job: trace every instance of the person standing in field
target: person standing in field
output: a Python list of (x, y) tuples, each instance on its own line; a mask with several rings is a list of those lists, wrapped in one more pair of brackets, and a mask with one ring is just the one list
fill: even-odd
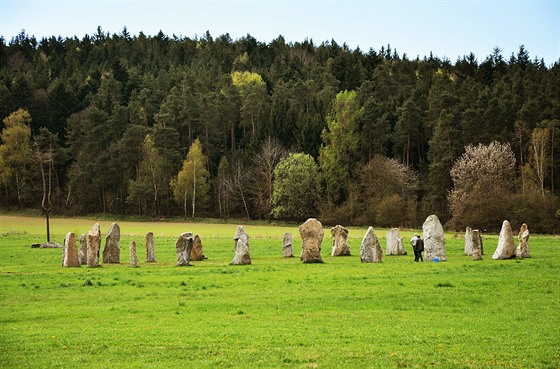
[(424, 251), (424, 242), (422, 238), (417, 234), (416, 235), (415, 233), (410, 242), (411, 242), (413, 249), (415, 257), (414, 262), (422, 261), (423, 262), (422, 252)]

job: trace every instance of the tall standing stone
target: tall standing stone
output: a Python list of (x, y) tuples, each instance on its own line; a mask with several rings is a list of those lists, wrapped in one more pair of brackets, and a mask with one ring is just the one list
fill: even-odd
[(382, 262), (382, 251), (379, 240), (376, 235), (374, 231), (373, 227), (370, 226), (367, 231), (362, 240), (360, 251), (360, 256), (361, 262), (366, 263), (378, 263)]
[(251, 264), (250, 251), (249, 237), (244, 230), (243, 226), (238, 225), (234, 238), (235, 244), (234, 248), (235, 252), (235, 255), (231, 263), (233, 265), (242, 265)]
[(521, 259), (522, 258), (530, 258), (529, 241), (529, 232), (528, 227), (526, 223), (523, 223), (523, 224), (520, 229), (519, 235), (518, 236), (519, 244), (516, 250), (516, 257)]
[(87, 263), (87, 238), (86, 234), (81, 234), (80, 239), (79, 260), (81, 265), (86, 265)]
[(103, 263), (114, 263), (116, 264), (120, 263), (120, 226), (116, 223), (112, 223), (108, 232), (106, 239), (105, 246), (103, 252)]
[(471, 230), (471, 246), (470, 250), (472, 258), (474, 261), (482, 260), (482, 239), (480, 235), (479, 230)]
[(350, 247), (347, 241), (348, 233), (348, 229), (340, 225), (335, 225), (337, 226), (331, 228), (330, 231), (333, 238), (332, 245), (332, 249), (331, 256), (350, 256)]
[(425, 259), (428, 261), (432, 261), (436, 258), (440, 261), (446, 261), (446, 253), (445, 246), (444, 231), (439, 219), (436, 215), (429, 215), (422, 226), (423, 231), (425, 252)]
[(506, 220), (504, 220), (502, 226), (500, 233), (497, 247), (491, 259), (500, 260), (509, 259), (515, 256), (516, 252), (515, 248), (513, 235), (510, 223)]
[(386, 255), (405, 255), (408, 253), (404, 249), (402, 238), (400, 238), (400, 232), (399, 228), (392, 228), (386, 232)]
[(193, 246), (190, 255), (190, 261), (200, 261), (205, 259), (206, 258), (203, 254), (203, 251), (201, 239), (199, 235), (195, 235), (193, 241)]
[(155, 255), (155, 244), (153, 232), (148, 232), (146, 235), (145, 239), (146, 255), (146, 262), (156, 262)]
[(91, 268), (92, 267), (99, 267), (99, 252), (100, 248), (101, 236), (100, 225), (96, 222), (89, 231), (87, 237), (87, 266)]
[(472, 232), (473, 232), (472, 228), (468, 227), (466, 227), (466, 229), (464, 239), (464, 251), (465, 255), (472, 256), (473, 254), (473, 237)]
[(283, 237), (282, 246), (282, 251), (283, 257), (294, 257), (293, 248), (293, 240), (292, 235), (290, 232), (286, 232)]
[(298, 227), (299, 232), (302, 239), (302, 247), (301, 260), (305, 263), (322, 263), (321, 250), (324, 231), (321, 223), (316, 218), (308, 218), (303, 224)]
[(186, 232), (181, 234), (176, 242), (176, 255), (177, 261), (176, 266), (190, 266), (190, 257), (193, 246), (194, 240), (193, 234), (190, 232)]
[(73, 232), (69, 232), (65, 238), (63, 249), (63, 258), (62, 267), (80, 267), (80, 262), (77, 249), (76, 242), (76, 237)]
[(129, 245), (130, 265), (131, 268), (137, 268), (138, 266), (138, 260), (136, 250), (136, 245), (135, 241), (131, 241)]

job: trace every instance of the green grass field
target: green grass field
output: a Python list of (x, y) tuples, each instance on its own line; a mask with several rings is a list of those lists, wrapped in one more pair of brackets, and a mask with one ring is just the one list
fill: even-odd
[[(44, 219), (2, 215), (0, 221), (0, 368), (42, 368), (55, 367), (88, 368), (203, 367), (390, 368), (560, 368), (560, 238), (553, 236), (532, 235), (530, 241), (532, 259), (495, 261), (490, 258), (497, 244), (497, 235), (484, 235), (485, 259), (476, 263), (463, 254), (463, 235), (448, 234), (446, 238), (447, 263), (414, 263), (410, 246), (408, 256), (384, 256), (382, 264), (361, 264), (358, 248), (367, 228), (350, 228), (350, 242), (353, 257), (330, 258), (331, 238), (327, 229), (323, 243), (323, 264), (304, 264), (297, 258), (282, 259), (281, 240), (284, 232), (292, 231), (296, 255), (302, 249), (297, 227), (244, 226), (251, 239), (252, 266), (231, 266), (236, 224), (176, 223), (143, 223), (121, 222), (121, 264), (93, 268), (61, 268), (61, 249), (31, 249), (31, 243), (44, 241)], [(178, 235), (187, 230), (201, 235), (207, 260), (193, 263), (193, 267), (175, 267), (175, 242)], [(56, 218), (51, 223), (52, 240), (62, 243), (66, 232), (86, 233), (94, 222), (90, 220)], [(144, 234), (153, 231), (156, 238), (156, 263), (145, 263)], [(137, 242), (139, 269), (129, 268), (128, 245), (132, 239)], [(375, 229), (384, 250), (386, 230)], [(102, 221), (103, 240), (111, 222)], [(406, 239), (413, 235), (411, 230), (400, 233)]]

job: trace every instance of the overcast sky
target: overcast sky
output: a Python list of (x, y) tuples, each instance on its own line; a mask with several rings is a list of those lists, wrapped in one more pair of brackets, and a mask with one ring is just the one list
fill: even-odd
[(388, 44), (400, 54), (406, 53), (409, 58), (424, 57), (430, 53), (453, 62), (459, 57), (473, 52), (480, 63), (498, 46), (506, 59), (523, 44), (532, 58), (543, 58), (548, 66), (560, 59), (560, 0), (523, 0), (519, 1), (477, 0), (430, 0), (407, 0), (385, 1), (376, 0), (338, 1), (260, 1), (250, 0), (242, 1), (146, 0), (142, 1), (104, 0), (61, 0), (57, 1), (35, 0), (0, 0), (0, 33), (7, 43), (23, 29), (38, 39), (52, 35), (66, 37), (92, 35), (100, 25), (105, 32), (120, 33), (125, 25), (133, 36), (141, 31), (147, 35), (155, 35), (161, 29), (165, 34), (195, 38), (209, 31), (214, 38), (227, 33), (235, 40), (249, 34), (261, 42), (268, 43), (282, 34), (288, 43), (311, 39), (316, 44), (333, 39), (340, 45), (346, 43), (352, 50), (359, 46), (363, 51), (376, 50)]

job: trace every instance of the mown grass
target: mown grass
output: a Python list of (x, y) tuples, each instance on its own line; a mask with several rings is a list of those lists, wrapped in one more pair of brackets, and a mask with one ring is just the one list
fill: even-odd
[[(43, 219), (0, 216), (0, 367), (44, 368), (49, 367), (143, 367), (299, 367), (413, 368), (432, 367), (459, 368), (560, 368), (560, 245), (558, 237), (533, 235), (530, 241), (532, 258), (523, 260), (492, 261), (490, 257), (497, 243), (497, 235), (485, 236), (485, 260), (475, 262), (462, 255), (463, 239), (450, 234), (446, 237), (448, 261), (441, 263), (412, 263), (413, 255), (384, 257), (382, 264), (361, 264), (359, 258), (359, 245), (366, 228), (350, 229), (351, 257), (329, 257), (331, 241), (327, 231), (323, 245), (324, 264), (302, 264), (298, 258), (281, 258), (281, 237), (286, 230), (294, 234), (295, 254), (299, 253), (301, 243), (296, 227), (245, 226), (251, 240), (252, 266), (230, 266), (236, 224), (132, 223), (121, 222), (121, 264), (94, 268), (61, 268), (61, 249), (30, 249), (31, 243), (43, 240), (44, 228)], [(180, 232), (191, 231), (201, 235), (207, 260), (193, 263), (193, 267), (175, 267), (175, 241)], [(52, 224), (53, 240), (61, 242), (66, 232), (86, 233), (93, 221), (80, 219), (55, 219)], [(144, 263), (143, 238), (146, 231), (153, 231), (156, 237), (156, 263)], [(140, 268), (128, 268), (128, 242), (136, 239)], [(376, 230), (385, 248), (385, 230)], [(110, 222), (101, 222), (102, 232), (108, 231)], [(405, 238), (413, 235), (410, 231), (401, 233)]]

